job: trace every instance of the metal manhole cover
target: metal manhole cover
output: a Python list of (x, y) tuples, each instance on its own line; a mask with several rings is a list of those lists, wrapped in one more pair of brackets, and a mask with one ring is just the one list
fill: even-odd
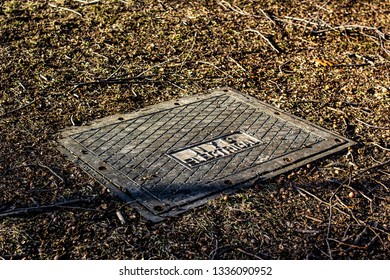
[(89, 126), (73, 128), (64, 131), (59, 140), (64, 152), (75, 157), (77, 163), (92, 176), (125, 201), (130, 203), (145, 217), (155, 222), (171, 217), (202, 204), (221, 193), (230, 192), (251, 185), (257, 180), (272, 177), (317, 159), (351, 146), (354, 142), (305, 121), (229, 88), (222, 88), (205, 95), (181, 99), (177, 101), (159, 104), (130, 114), (112, 116), (98, 121)]

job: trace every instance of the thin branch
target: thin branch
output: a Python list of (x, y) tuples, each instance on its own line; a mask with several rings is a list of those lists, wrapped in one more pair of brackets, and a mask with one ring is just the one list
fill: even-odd
[(352, 244), (349, 244), (332, 238), (329, 238), (329, 240), (333, 241), (341, 245), (347, 246), (352, 248), (361, 249), (367, 249), (367, 246), (360, 246)]
[(355, 118), (357, 121), (369, 127), (377, 129), (390, 130), (390, 127), (385, 127), (375, 126), (367, 123), (357, 118)]
[(332, 28), (322, 30), (314, 31), (312, 32), (318, 34), (318, 33), (322, 33), (330, 31), (339, 30), (350, 30), (357, 29), (372, 30), (377, 32), (379, 36), (383, 36), (385, 35), (381, 32), (380, 32), (378, 28), (374, 27), (358, 25), (338, 25), (340, 26), (330, 27)]
[[(217, 3), (226, 9), (229, 9), (241, 15), (248, 16), (256, 18), (261, 18), (261, 16), (256, 15), (246, 12), (237, 6), (233, 6), (228, 2), (223, 0)], [(276, 23), (264, 10), (259, 8), (259, 9), (264, 16), (265, 17), (275, 25), (276, 25)]]
[(225, 75), (230, 77), (231, 78), (235, 78), (229, 74), (218, 67), (214, 64), (206, 61), (197, 61), (197, 63), (205, 64), (213, 66), (215, 68), (220, 71)]
[(182, 62), (181, 61), (181, 66), (179, 70), (179, 72), (181, 72), (187, 60), (191, 55), (193, 51), (194, 47), (196, 43), (197, 37), (197, 33), (196, 31), (193, 37), (194, 38), (193, 41), (192, 45), (186, 56), (184, 58)]
[[(331, 204), (321, 199), (310, 192), (304, 189), (299, 187), (294, 187), (301, 191), (305, 193), (314, 198), (323, 204), (329, 207), (331, 207), (330, 206), (334, 209), (341, 213), (345, 215), (350, 216), (350, 214), (340, 209), (335, 206), (331, 206), (332, 205)], [(364, 222), (360, 220), (358, 220), (359, 224)]]
[(332, 217), (333, 212), (332, 209), (334, 207), (332, 203), (333, 198), (336, 196), (337, 199), (337, 195), (336, 194), (341, 187), (341, 184), (332, 195), (330, 198), (329, 203), (329, 216), (328, 225), (327, 229), (326, 236), (325, 240), (328, 248), (328, 252), (330, 259), (333, 259), (332, 254), (331, 247), (329, 241), (330, 232)]
[(301, 233), (306, 234), (310, 234), (315, 235), (320, 233), (322, 231), (317, 230), (313, 230), (299, 229), (295, 229), (295, 231)]
[(274, 50), (278, 53), (280, 53), (280, 52), (274, 45), (271, 41), (260, 32), (258, 30), (252, 29), (247, 29), (243, 31), (248, 32), (253, 32), (257, 34), (263, 38), (271, 47)]
[(74, 10), (64, 7), (57, 6), (53, 4), (49, 3), (48, 5), (51, 7), (56, 8), (60, 10), (68, 11), (78, 15), (82, 17), (83, 15), (80, 13)]
[(234, 63), (242, 70), (245, 72), (249, 72), (247, 70), (234, 59), (231, 57), (227, 58)]
[(49, 171), (56, 177), (60, 180), (65, 184), (65, 180), (61, 177), (49, 167), (40, 163), (37, 163), (37, 165), (48, 170)]
[(265, 260), (259, 256), (249, 252), (245, 251), (247, 250), (243, 250), (243, 249), (238, 247), (237, 249), (236, 247), (236, 250), (245, 254), (252, 257), (257, 259), (260, 260)]
[(0, 114), (0, 118), (1, 118), (7, 115), (12, 114), (29, 106), (30, 106), (36, 102), (36, 100), (33, 101), (27, 104), (13, 110), (6, 112), (1, 115)]
[(373, 169), (377, 169), (378, 168), (389, 164), (390, 162), (390, 160), (388, 160), (379, 164), (374, 165), (363, 170), (359, 172), (359, 174), (354, 176), (355, 178), (358, 177), (362, 176), (362, 174)]
[(255, 17), (260, 17), (246, 12), (237, 6), (233, 6), (228, 2), (223, 0), (218, 3), (220, 5), (226, 9), (227, 8), (241, 15), (247, 16), (251, 16), (257, 18)]
[(386, 189), (388, 192), (390, 190), (386, 185), (379, 181), (375, 179), (372, 180)]
[(89, 5), (96, 4), (102, 1), (100, 0), (87, 1), (79, 0), (73, 0), (75, 1), (83, 4), (84, 5)]
[(119, 78), (99, 79), (95, 81), (87, 82), (79, 82), (75, 83), (74, 87), (67, 93), (72, 93), (79, 88), (83, 86), (97, 85), (116, 84), (124, 84), (129, 83), (142, 82), (142, 79), (146, 79), (150, 78), (155, 77), (155, 75), (145, 76), (139, 76), (138, 74), (138, 76), (126, 78)]
[(125, 62), (124, 60), (117, 69), (109, 76), (108, 76), (107, 80), (112, 78), (123, 66)]
[(176, 59), (180, 57), (183, 53), (180, 54), (180, 55), (173, 58), (168, 59), (162, 62), (152, 66), (142, 72), (136, 76), (135, 77), (135, 78), (139, 78), (140, 77), (144, 74), (148, 72), (153, 69), (165, 64)]
[(373, 144), (372, 142), (373, 145), (378, 147), (386, 151), (390, 151), (390, 149), (383, 147), (380, 145), (374, 142)]
[(8, 211), (0, 213), (0, 218), (5, 217), (23, 214), (26, 214), (34, 212), (40, 212), (53, 209), (59, 208), (73, 204), (84, 203), (89, 203), (97, 199), (97, 197), (93, 197), (91, 198), (83, 199), (79, 199), (69, 200), (52, 204), (48, 205), (43, 205), (34, 207), (22, 208), (15, 210)]

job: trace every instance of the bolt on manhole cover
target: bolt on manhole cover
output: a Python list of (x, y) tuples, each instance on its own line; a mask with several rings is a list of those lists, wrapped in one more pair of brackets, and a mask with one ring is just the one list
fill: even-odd
[(74, 157), (76, 162), (88, 173), (122, 199), (132, 205), (147, 219), (157, 222), (203, 204), (213, 197), (225, 192), (229, 193), (241, 188), (252, 185), (255, 181), (275, 176), (322, 157), (339, 151), (354, 144), (354, 142), (266, 104), (256, 99), (229, 88), (221, 88), (207, 94), (159, 104), (133, 113), (113, 116), (100, 120), (89, 126), (68, 129), (62, 132), (59, 141), (63, 152)]

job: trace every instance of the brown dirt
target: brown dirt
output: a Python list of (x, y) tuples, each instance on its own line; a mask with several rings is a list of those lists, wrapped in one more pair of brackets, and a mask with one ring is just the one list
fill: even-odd
[[(390, 259), (389, 138), (390, 134), (389, 93), (389, 39), (390, 5), (384, 1), (246, 1), (242, 0), (214, 1), (130, 1), (103, 0), (89, 5), (70, 0), (32, 1), (0, 0), (0, 258), (11, 259), (270, 259)], [(116, 199), (55, 149), (56, 134), (65, 127), (85, 124), (97, 118), (121, 112), (130, 112), (148, 105), (183, 96), (203, 93), (210, 89), (227, 85), (235, 88), (312, 122), (355, 140), (358, 144), (345, 152), (317, 162), (231, 196), (215, 200), (178, 218), (154, 225), (147, 222), (132, 209)], [(76, 203), (32, 211), (44, 206), (77, 199), (83, 199)], [(122, 84), (105, 84), (101, 79), (110, 78), (139, 78), (122, 80)], [(115, 214), (120, 209), (128, 223), (123, 225)], [(17, 211), (23, 208), (31, 208), (16, 215), (9, 215), (9, 211)]]

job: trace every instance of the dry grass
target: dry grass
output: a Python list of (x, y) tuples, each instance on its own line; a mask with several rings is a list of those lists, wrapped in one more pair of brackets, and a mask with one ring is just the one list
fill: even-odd
[[(389, 139), (390, 134), (389, 93), (389, 39), (390, 6), (384, 1), (192, 1), (116, 1), (112, 0), (90, 1), (53, 0), (49, 1), (25, 1), (7, 0), (0, 3), (0, 213), (45, 205), (56, 205), (44, 209), (0, 217), (0, 258), (11, 259), (142, 259), (388, 259), (390, 250)], [(84, 124), (96, 118), (122, 112), (129, 112), (142, 107), (181, 96), (204, 93), (208, 89), (226, 85), (238, 89), (303, 118), (355, 140), (359, 144), (343, 153), (299, 169), (237, 194), (212, 201), (205, 206), (180, 217), (155, 225), (150, 224), (129, 207), (114, 199), (77, 167), (60, 155), (54, 145), (57, 131), (68, 126)], [(123, 225), (116, 215), (117, 210), (121, 211), (128, 224)], [(71, 200), (81, 200), (72, 204), (60, 204)]]

